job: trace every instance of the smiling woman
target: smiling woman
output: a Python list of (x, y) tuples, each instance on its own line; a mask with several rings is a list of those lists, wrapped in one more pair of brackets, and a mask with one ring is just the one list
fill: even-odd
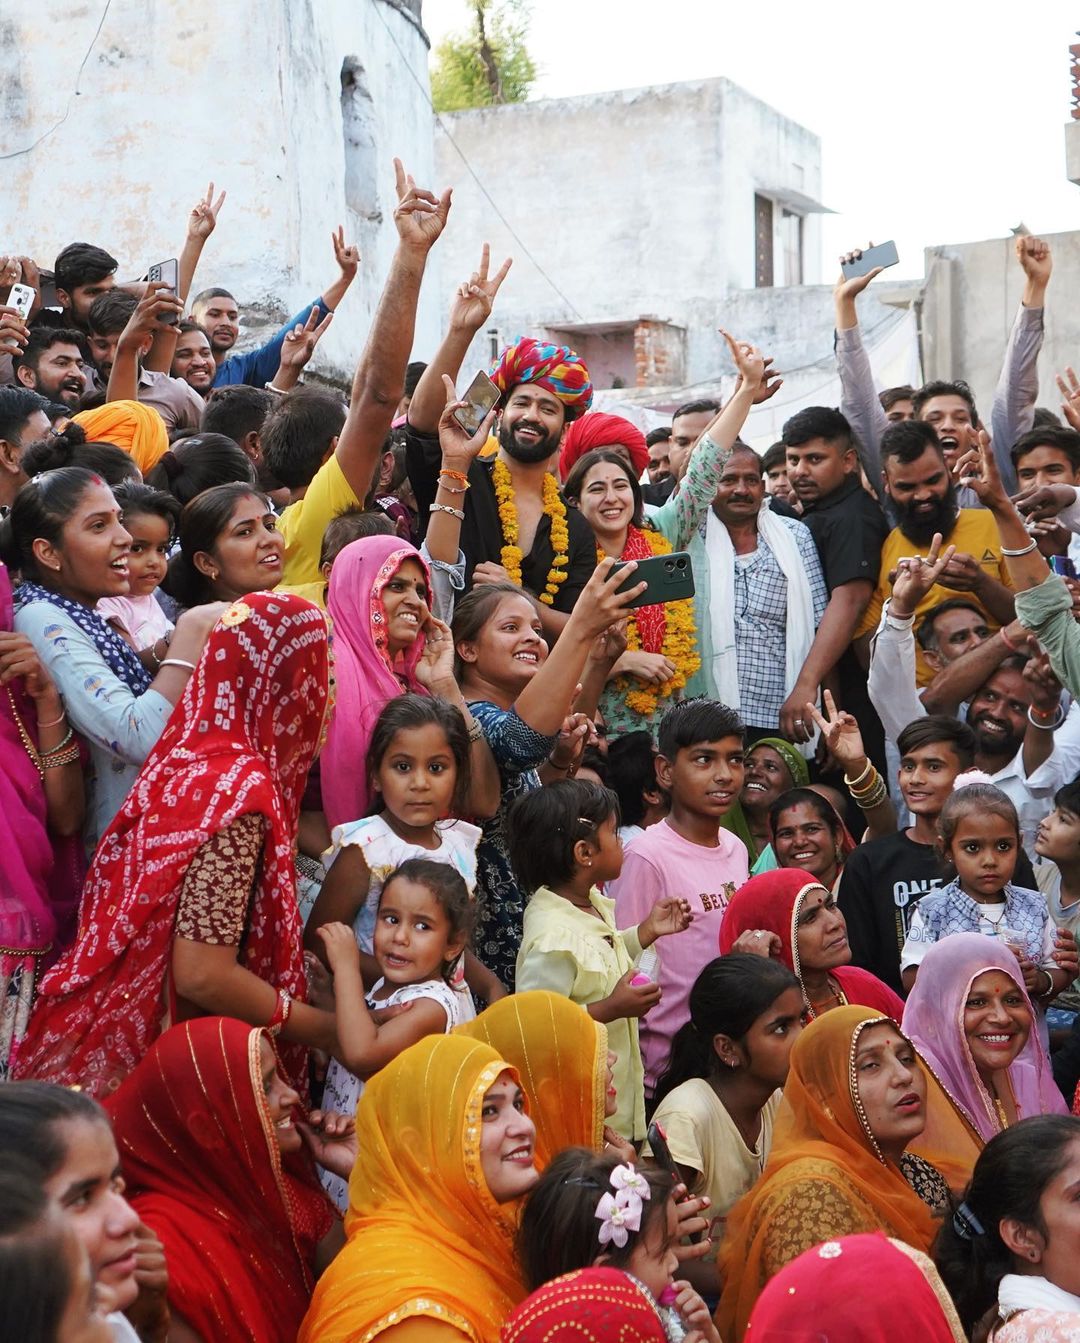
[(89, 746), (92, 770), (88, 785), (85, 839), (90, 852), (123, 801), (186, 684), (218, 611), (216, 607), (190, 610), (178, 622), (169, 652), (152, 678), (130, 646), (93, 610), (100, 599), (129, 594), (128, 558), (131, 542), (113, 493), (96, 474), (78, 467), (49, 471), (23, 486), (0, 530), (0, 554), (24, 579), (16, 591), (15, 631), (27, 635), (63, 697), (70, 732), (62, 744), (69, 747), (77, 731)]
[(977, 1154), (977, 1145), (963, 1134), (947, 1100), (895, 1023), (865, 1008), (845, 1007), (809, 1024), (791, 1049), (789, 1076), (776, 1119), (772, 1150), (761, 1180), (733, 1210), (719, 1261), (725, 1285), (716, 1322), (724, 1339), (740, 1341), (760, 1290), (782, 1267), (811, 1246), (851, 1234), (880, 1231), (926, 1253), (931, 1245), (950, 1189), (941, 1168), (949, 1169), (951, 1182), (966, 1183)]
[(211, 601), (232, 601), (249, 592), (272, 590), (281, 580), (284, 565), (285, 541), (278, 529), (276, 517), (267, 497), (245, 482), (232, 482), (204, 490), (186, 505), (181, 516), (179, 528), (180, 552), (173, 557), (162, 588), (184, 608)]

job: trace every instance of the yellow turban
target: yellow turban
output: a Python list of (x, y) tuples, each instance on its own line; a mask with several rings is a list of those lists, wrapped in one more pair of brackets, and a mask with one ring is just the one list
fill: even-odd
[(164, 420), (155, 409), (133, 400), (116, 400), (95, 409), (80, 412), (72, 418), (83, 427), (89, 441), (108, 442), (128, 453), (144, 475), (156, 464), (169, 447), (168, 436)]

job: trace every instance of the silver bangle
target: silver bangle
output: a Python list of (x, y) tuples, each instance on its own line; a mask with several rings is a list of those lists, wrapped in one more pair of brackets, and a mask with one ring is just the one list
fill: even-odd
[(1012, 549), (1002, 546), (1001, 551), (1002, 555), (1007, 558), (1012, 558), (1021, 557), (1036, 550), (1038, 546), (1038, 540), (1033, 538), (1028, 545), (1022, 548)]
[(1027, 715), (1029, 723), (1034, 727), (1040, 730), (1053, 731), (1062, 725), (1066, 717), (1065, 712), (1059, 703), (1054, 723), (1039, 723), (1035, 718), (1030, 707), (1028, 708)]
[(465, 512), (451, 506), (437, 503), (430, 504), (430, 511), (440, 511), (448, 514), (463, 522), (465, 519)]
[(173, 666), (185, 669), (191, 672), (196, 671), (196, 664), (186, 660), (177, 658), (165, 658), (160, 661), (159, 666), (161, 668)]

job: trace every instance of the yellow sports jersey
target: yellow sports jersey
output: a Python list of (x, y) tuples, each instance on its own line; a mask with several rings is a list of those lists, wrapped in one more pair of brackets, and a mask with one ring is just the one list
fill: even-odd
[[(971, 554), (988, 575), (1011, 589), (1012, 585), (1002, 553), (1000, 538), (994, 517), (989, 511), (980, 509), (961, 509), (952, 533), (945, 540), (946, 545), (955, 545), (957, 554)], [(878, 582), (855, 637), (874, 632), (880, 621), (883, 605), (891, 592), (890, 574), (902, 558), (918, 555), (927, 557), (929, 545), (917, 546), (894, 527), (883, 544)], [(960, 596), (976, 600), (972, 593), (953, 590), (936, 583), (917, 606), (914, 625), (916, 630), (927, 611), (948, 599)], [(921, 689), (933, 679), (934, 673), (924, 660), (921, 648), (917, 648), (917, 681)], [(988, 624), (996, 631), (999, 623), (987, 613)]]

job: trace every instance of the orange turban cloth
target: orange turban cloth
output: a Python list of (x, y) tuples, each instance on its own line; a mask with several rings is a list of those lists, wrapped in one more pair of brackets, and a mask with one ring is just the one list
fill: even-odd
[(503, 350), (498, 361), (489, 373), (504, 398), (517, 385), (531, 383), (542, 387), (558, 397), (565, 407), (565, 418), (568, 423), (584, 414), (592, 403), (593, 391), (587, 367), (579, 356), (567, 347), (551, 344), (542, 344), (526, 336)]
[(86, 431), (88, 440), (111, 443), (130, 455), (144, 475), (154, 466), (169, 448), (168, 435), (164, 420), (155, 409), (133, 400), (119, 400), (107, 403), (99, 408), (80, 412), (72, 418)]
[(559, 475), (564, 482), (577, 461), (590, 451), (621, 446), (627, 448), (636, 477), (640, 478), (648, 463), (649, 457), (644, 434), (629, 421), (622, 417), (604, 412), (591, 412), (573, 422), (564, 434), (559, 459)]

